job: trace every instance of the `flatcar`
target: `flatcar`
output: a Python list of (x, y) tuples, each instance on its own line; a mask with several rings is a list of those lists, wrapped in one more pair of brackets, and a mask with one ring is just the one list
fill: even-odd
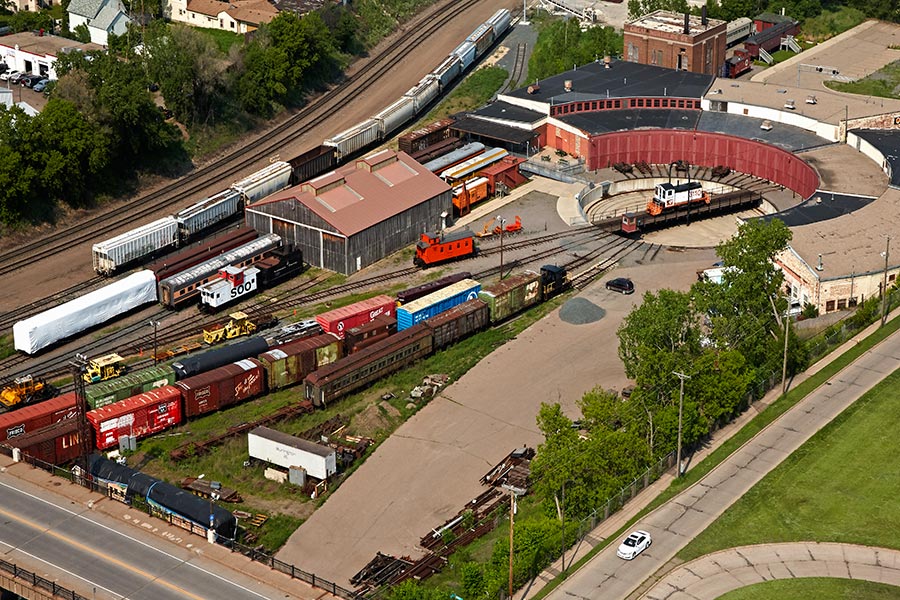
[(647, 212), (652, 215), (660, 215), (663, 211), (700, 202), (710, 203), (710, 196), (704, 191), (700, 182), (693, 181), (681, 184), (663, 183), (657, 185), (654, 196), (647, 204)]
[(466, 230), (447, 234), (431, 232), (422, 233), (420, 239), (416, 246), (416, 255), (414, 259), (414, 264), (423, 268), (443, 263), (449, 261), (474, 256), (477, 251), (473, 232)]

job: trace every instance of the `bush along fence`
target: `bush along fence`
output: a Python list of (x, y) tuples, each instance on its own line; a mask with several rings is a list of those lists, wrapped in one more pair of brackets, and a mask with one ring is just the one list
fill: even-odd
[[(84, 476), (79, 469), (67, 469), (43, 462), (23, 453), (20, 461), (45, 471), (113, 499), (128, 504), (134, 509), (153, 517), (159, 518), (175, 526), (195, 534), (206, 537), (207, 527), (168, 512), (157, 510), (150, 504), (135, 496), (127, 503), (122, 489)], [(298, 579), (340, 598), (351, 600), (358, 598), (357, 594), (332, 582), (279, 560), (258, 548), (253, 548), (244, 545), (235, 540), (219, 538), (219, 543), (234, 552), (238, 552), (250, 559), (289, 576), (293, 579)], [(16, 567), (10, 563), (12, 569), (16, 570), (23, 575), (17, 577), (44, 589), (49, 589), (46, 585), (52, 584), (55, 590), (53, 594), (60, 597), (78, 600), (84, 597)], [(6, 445), (0, 445), (0, 452), (8, 456), (13, 457), (12, 448)], [(12, 572), (1, 562), (0, 568), (8, 572)], [(45, 582), (35, 583), (38, 579)]]

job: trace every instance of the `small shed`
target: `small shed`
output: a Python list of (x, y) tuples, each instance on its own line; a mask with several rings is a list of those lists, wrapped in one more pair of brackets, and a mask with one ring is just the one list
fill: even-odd
[(502, 183), (508, 190), (514, 189), (528, 180), (519, 170), (519, 165), (526, 161), (522, 158), (513, 156), (507, 156), (499, 161), (479, 171), (478, 175), (488, 178), (489, 191), (494, 194), (498, 193), (497, 185)]

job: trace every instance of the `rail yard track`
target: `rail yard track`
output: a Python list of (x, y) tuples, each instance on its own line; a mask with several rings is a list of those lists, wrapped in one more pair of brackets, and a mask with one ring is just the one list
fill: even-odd
[(71, 247), (88, 239), (99, 240), (116, 229), (181, 203), (205, 191), (218, 191), (224, 188), (238, 170), (257, 159), (275, 154), (284, 143), (300, 136), (308, 129), (332, 117), (340, 107), (380, 82), (401, 58), (428, 42), (429, 37), (477, 4), (481, 0), (440, 0), (437, 4), (407, 26), (407, 30), (416, 32), (416, 36), (404, 36), (395, 41), (376, 59), (366, 64), (341, 84), (318, 98), (267, 133), (246, 144), (219, 160), (196, 170), (191, 175), (168, 184), (158, 190), (135, 199), (131, 203), (134, 208), (98, 214), (67, 228), (0, 254), (0, 275), (8, 274), (41, 259), (68, 251)]

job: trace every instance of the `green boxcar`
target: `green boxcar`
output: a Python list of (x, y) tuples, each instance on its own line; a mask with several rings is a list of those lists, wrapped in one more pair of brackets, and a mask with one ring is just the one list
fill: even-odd
[(263, 363), (267, 376), (268, 389), (272, 391), (284, 388), (299, 383), (310, 373), (324, 365), (331, 363), (344, 356), (342, 341), (331, 334), (324, 334), (299, 340), (282, 345), (260, 355), (259, 360)]
[(541, 276), (537, 273), (530, 271), (526, 271), (510, 277), (494, 285), (483, 287), (479, 294), (479, 298), (489, 306), (491, 322), (496, 323), (529, 307), (541, 302)]
[(132, 396), (174, 383), (175, 377), (172, 367), (168, 366), (158, 366), (140, 370), (103, 382), (87, 386), (85, 391), (87, 401), (91, 408), (97, 408), (111, 404)]

